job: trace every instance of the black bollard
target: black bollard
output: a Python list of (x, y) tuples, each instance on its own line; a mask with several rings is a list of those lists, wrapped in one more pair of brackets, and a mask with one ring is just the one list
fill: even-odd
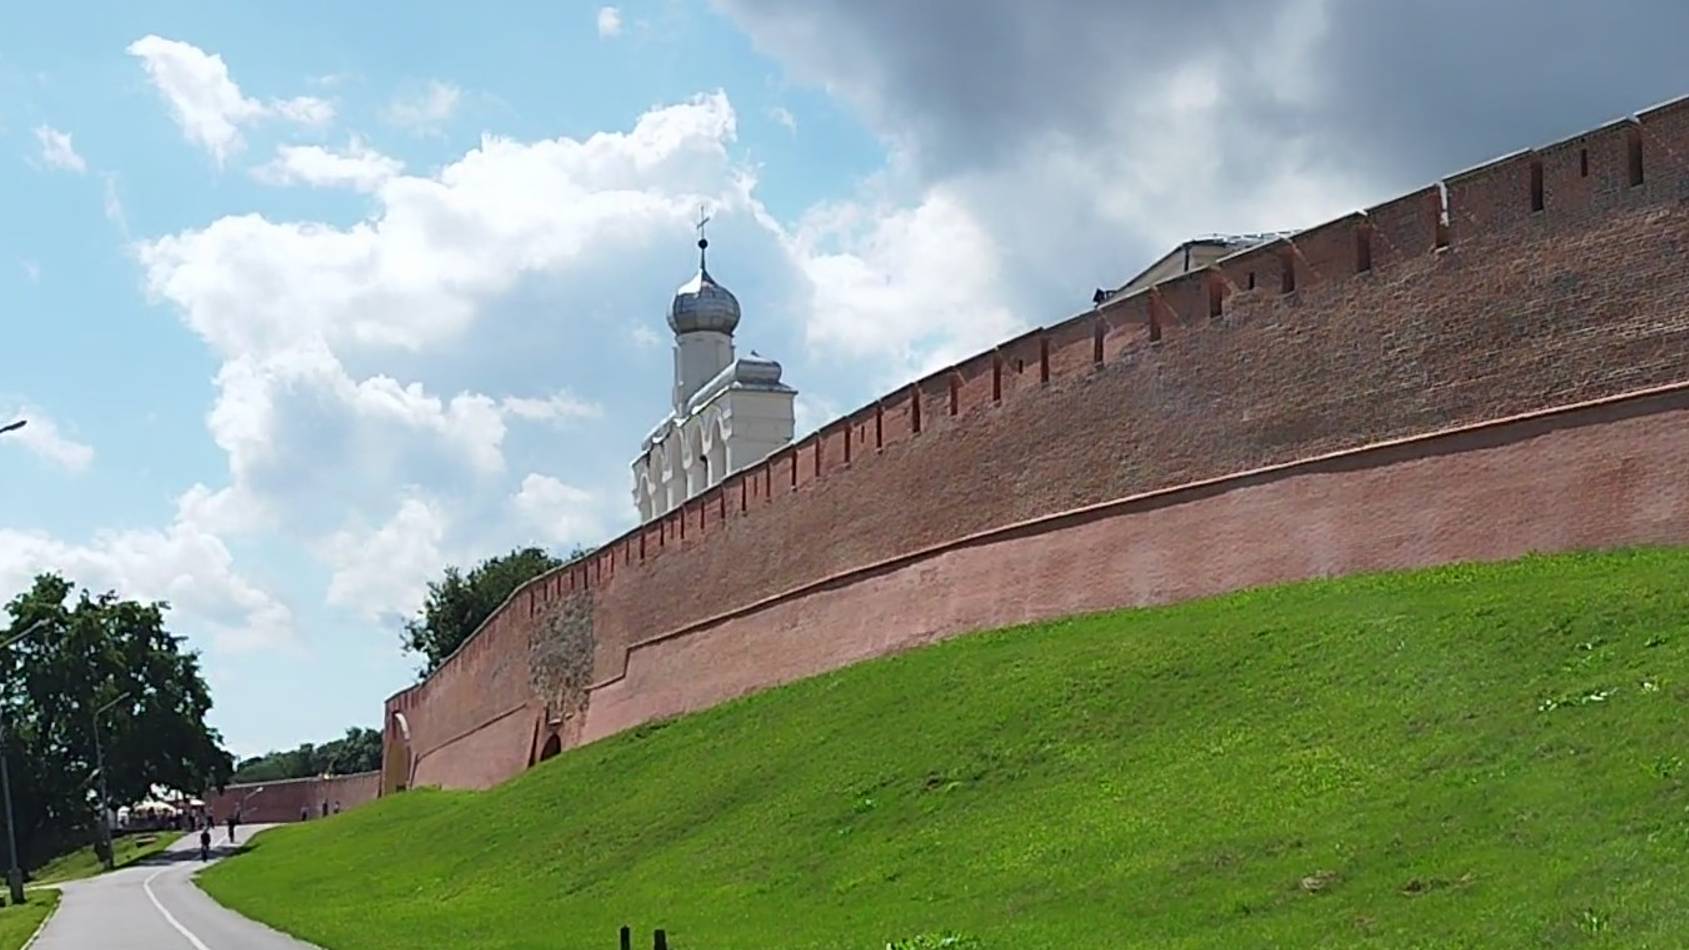
[(668, 946), (666, 932), (661, 929), (654, 930), (653, 945), (653, 950), (668, 950)]
[(620, 950), (632, 950), (631, 928), (625, 925), (620, 928)]

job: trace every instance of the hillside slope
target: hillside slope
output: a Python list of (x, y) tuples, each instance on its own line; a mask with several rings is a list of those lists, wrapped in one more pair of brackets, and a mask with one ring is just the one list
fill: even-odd
[(1550, 558), (1314, 583), (977, 635), (841, 671), (572, 751), (488, 793), (412, 791), (327, 821), (277, 830), (203, 878), (213, 897), (328, 948), (613, 947), (618, 926), (667, 927), (674, 948), (874, 947), (915, 934), (955, 930), (989, 947), (1579, 945), (1593, 938), (1664, 947), (1689, 932), (1689, 729), (1689, 551), (1645, 551)]

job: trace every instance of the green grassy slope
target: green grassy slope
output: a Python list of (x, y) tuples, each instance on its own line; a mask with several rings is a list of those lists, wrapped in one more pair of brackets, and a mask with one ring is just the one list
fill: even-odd
[[(87, 845), (57, 856), (33, 871), (30, 877), (30, 884), (60, 883), (92, 876), (104, 872), (92, 845)], [(114, 868), (124, 867), (163, 850), (182, 836), (184, 832), (172, 830), (149, 833), (130, 834), (114, 837), (113, 842)]]
[(32, 936), (59, 902), (60, 894), (56, 889), (45, 888), (29, 892), (27, 902), (23, 905), (10, 905), (0, 908), (0, 950), (18, 950)]
[(329, 820), (275, 830), (202, 877), (214, 898), (328, 948), (614, 947), (617, 926), (667, 927), (677, 949), (873, 947), (916, 934), (955, 930), (989, 948), (1171, 946), (1577, 946), (1592, 940), (1670, 947), (1689, 934), (1689, 570), (1689, 550), (1549, 558), (1315, 583), (978, 635), (841, 671), (570, 752), (489, 793), (410, 792)]

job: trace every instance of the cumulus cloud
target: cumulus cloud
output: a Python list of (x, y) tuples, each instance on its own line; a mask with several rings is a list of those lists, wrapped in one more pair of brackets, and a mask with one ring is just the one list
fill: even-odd
[(327, 595), (328, 603), (348, 608), (367, 619), (375, 621), (408, 615), (420, 606), (426, 594), (427, 582), (439, 573), (443, 560), (441, 547), (450, 518), (438, 503), (419, 497), (406, 498), (388, 522), (370, 530), (347, 529), (337, 533), (325, 543), (324, 560), (334, 569)]
[(626, 241), (672, 230), (692, 213), (699, 193), (721, 190), (726, 142), (734, 136), (734, 112), (723, 94), (648, 112), (628, 133), (601, 133), (584, 140), (563, 138), (524, 143), (493, 136), (433, 177), (395, 176), (380, 191), (381, 210), (374, 218), (345, 228), (306, 222), (275, 222), (256, 214), (223, 217), (202, 228), (142, 243), (139, 250), (150, 292), (179, 306), (190, 326), (222, 354), (251, 354), (283, 349), (302, 339), (322, 339), (330, 343), (416, 348), (451, 338), (472, 322), (478, 303), (509, 289), (522, 274), (560, 267), (606, 241)]
[(100, 531), (86, 544), (69, 543), (38, 532), (0, 529), (0, 589), (8, 596), (27, 588), (36, 574), (54, 570), (94, 590), (115, 590), (129, 598), (167, 601), (172, 606), (171, 625), (179, 631), (207, 638), (214, 649), (235, 652), (290, 646), (294, 641), (293, 617), (288, 607), (233, 569), (233, 557), (222, 540), (189, 520), (179, 519), (165, 530)]
[(275, 525), (307, 536), (334, 528), (346, 515), (382, 505), (400, 485), (424, 476), (441, 486), (473, 491), (478, 481), (503, 471), (505, 426), (497, 403), (489, 396), (465, 391), (446, 398), (429, 392), (418, 382), (405, 383), (384, 374), (355, 379), (335, 356), (321, 345), (303, 345), (282, 352), (238, 357), (225, 362), (216, 379), (217, 397), (207, 421), (215, 442), (227, 455), (232, 484), (245, 514), (235, 521), (248, 526)]
[(594, 493), (565, 483), (551, 476), (531, 473), (524, 478), (518, 491), (512, 498), (512, 504), (525, 525), (546, 541), (562, 545), (593, 543), (604, 540), (604, 527), (599, 515), (603, 501)]
[(433, 132), (454, 114), (461, 100), (462, 92), (457, 86), (437, 80), (431, 80), (419, 94), (394, 99), (385, 110), (386, 119), (393, 124), (419, 132)]
[(150, 34), (128, 45), (127, 52), (139, 59), (153, 85), (169, 104), (172, 116), (189, 141), (205, 149), (219, 165), (244, 147), (242, 128), (272, 116), (307, 126), (322, 126), (334, 118), (333, 104), (311, 97), (299, 97), (267, 103), (246, 96), (234, 80), (220, 55), (209, 53), (189, 43)]
[(613, 6), (603, 6), (598, 9), (596, 16), (596, 24), (598, 35), (602, 38), (608, 38), (619, 36), (623, 29), (623, 22), (621, 14), (618, 8)]
[(12, 411), (0, 412), (0, 424), (8, 424), (19, 418), (27, 420), (27, 424), (22, 428), (0, 436), (0, 447), (11, 445), (19, 447), (64, 470), (75, 473), (87, 470), (95, 455), (93, 447), (66, 436), (53, 419), (36, 408), (25, 406)]
[(889, 377), (879, 382), (891, 386), (915, 373), (937, 368), (1011, 335), (1025, 324), (1007, 305), (998, 250), (992, 237), (954, 196), (936, 189), (913, 208), (877, 208), (851, 204), (824, 206), (813, 211), (797, 231), (791, 245), (813, 288), (806, 334), (811, 346), (855, 358), (878, 357)]
[(272, 160), (251, 170), (255, 179), (268, 184), (279, 185), (300, 184), (315, 187), (344, 187), (359, 191), (373, 191), (402, 172), (404, 163), (373, 150), (354, 137), (345, 149), (337, 151), (318, 146), (280, 146)]
[(44, 125), (37, 127), (34, 131), (40, 150), (41, 160), (51, 167), (80, 174), (86, 172), (87, 168), (86, 162), (73, 146), (71, 134)]

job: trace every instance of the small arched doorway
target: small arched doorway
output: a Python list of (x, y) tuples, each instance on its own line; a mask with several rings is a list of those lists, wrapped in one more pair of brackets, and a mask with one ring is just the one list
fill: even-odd
[(542, 762), (561, 753), (561, 740), (559, 734), (553, 733), (547, 739), (543, 746), (538, 759)]

